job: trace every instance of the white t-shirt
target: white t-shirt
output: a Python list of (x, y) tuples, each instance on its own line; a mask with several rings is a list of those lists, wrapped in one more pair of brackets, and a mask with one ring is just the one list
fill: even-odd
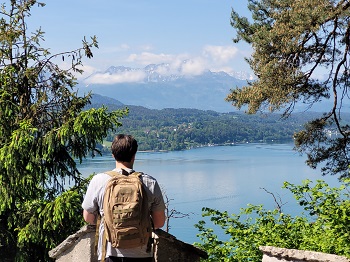
[[(88, 212), (93, 213), (99, 211), (101, 216), (103, 216), (103, 199), (105, 188), (107, 182), (111, 177), (107, 174), (103, 173), (99, 173), (93, 177), (87, 189), (87, 191), (82, 204), (82, 208)], [(142, 174), (141, 177), (143, 183), (144, 183), (148, 198), (150, 211), (165, 211), (165, 205), (161, 190), (156, 179), (146, 174)], [(136, 248), (128, 249), (121, 249), (113, 248), (110, 242), (107, 242), (106, 257), (112, 256), (119, 257), (128, 257), (132, 258), (149, 257), (153, 256), (153, 252), (146, 252), (147, 245)], [(98, 259), (101, 260), (102, 254), (102, 237), (104, 232), (104, 228), (103, 223), (100, 223), (99, 233), (98, 250)], [(134, 171), (131, 169), (124, 169), (130, 173)], [(121, 172), (121, 169), (114, 169), (114, 171)]]

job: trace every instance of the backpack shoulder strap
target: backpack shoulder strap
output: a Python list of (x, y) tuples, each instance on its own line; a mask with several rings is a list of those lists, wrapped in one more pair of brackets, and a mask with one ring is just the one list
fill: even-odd
[(143, 174), (142, 172), (136, 172), (136, 171), (130, 174), (131, 175), (136, 176), (140, 178)]
[(101, 221), (101, 217), (99, 211), (97, 215), (96, 226), (95, 238), (94, 249), (96, 256), (97, 254), (98, 246), (99, 230), (100, 225)]
[(107, 174), (112, 177), (116, 176), (120, 176), (122, 175), (118, 172), (113, 170), (109, 170), (111, 171), (106, 171), (103, 173)]
[[(99, 215), (97, 222), (96, 228), (95, 239), (95, 253), (97, 256), (98, 243), (99, 235), (99, 231), (100, 223), (104, 223), (104, 217), (102, 217)], [(105, 261), (107, 241), (106, 231), (105, 229), (102, 238), (102, 248), (101, 246), (102, 251), (102, 255), (101, 262), (103, 262)], [(109, 175), (112, 178), (116, 176), (121, 176), (121, 174), (113, 170), (109, 171), (104, 172), (104, 173)]]
[[(107, 174), (112, 177), (116, 176), (120, 176), (124, 175), (119, 173), (119, 172), (112, 170), (111, 171), (107, 171), (103, 173)], [(141, 177), (141, 176), (143, 173), (144, 172), (139, 172), (133, 171), (135, 172), (129, 173), (126, 175), (131, 175)]]

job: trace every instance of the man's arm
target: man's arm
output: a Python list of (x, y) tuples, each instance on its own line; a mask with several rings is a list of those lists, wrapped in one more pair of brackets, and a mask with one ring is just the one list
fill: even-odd
[(165, 212), (163, 211), (152, 211), (152, 213), (151, 214), (154, 226), (154, 229), (157, 229), (163, 227), (165, 222)]
[(84, 209), (83, 212), (83, 214), (84, 220), (90, 224), (96, 224), (96, 218), (95, 214), (91, 213), (90, 213)]

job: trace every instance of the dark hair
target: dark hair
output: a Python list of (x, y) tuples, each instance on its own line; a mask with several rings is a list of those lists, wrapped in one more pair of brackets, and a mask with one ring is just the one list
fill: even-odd
[(131, 162), (133, 156), (136, 154), (138, 147), (137, 141), (131, 135), (119, 134), (117, 134), (112, 143), (111, 149), (113, 156), (117, 162)]

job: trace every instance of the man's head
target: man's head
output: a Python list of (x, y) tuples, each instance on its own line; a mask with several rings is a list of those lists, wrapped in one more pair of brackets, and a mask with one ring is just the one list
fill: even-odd
[(112, 143), (111, 149), (113, 156), (117, 162), (131, 162), (137, 151), (138, 147), (137, 141), (130, 135), (120, 134), (118, 134), (114, 139)]

